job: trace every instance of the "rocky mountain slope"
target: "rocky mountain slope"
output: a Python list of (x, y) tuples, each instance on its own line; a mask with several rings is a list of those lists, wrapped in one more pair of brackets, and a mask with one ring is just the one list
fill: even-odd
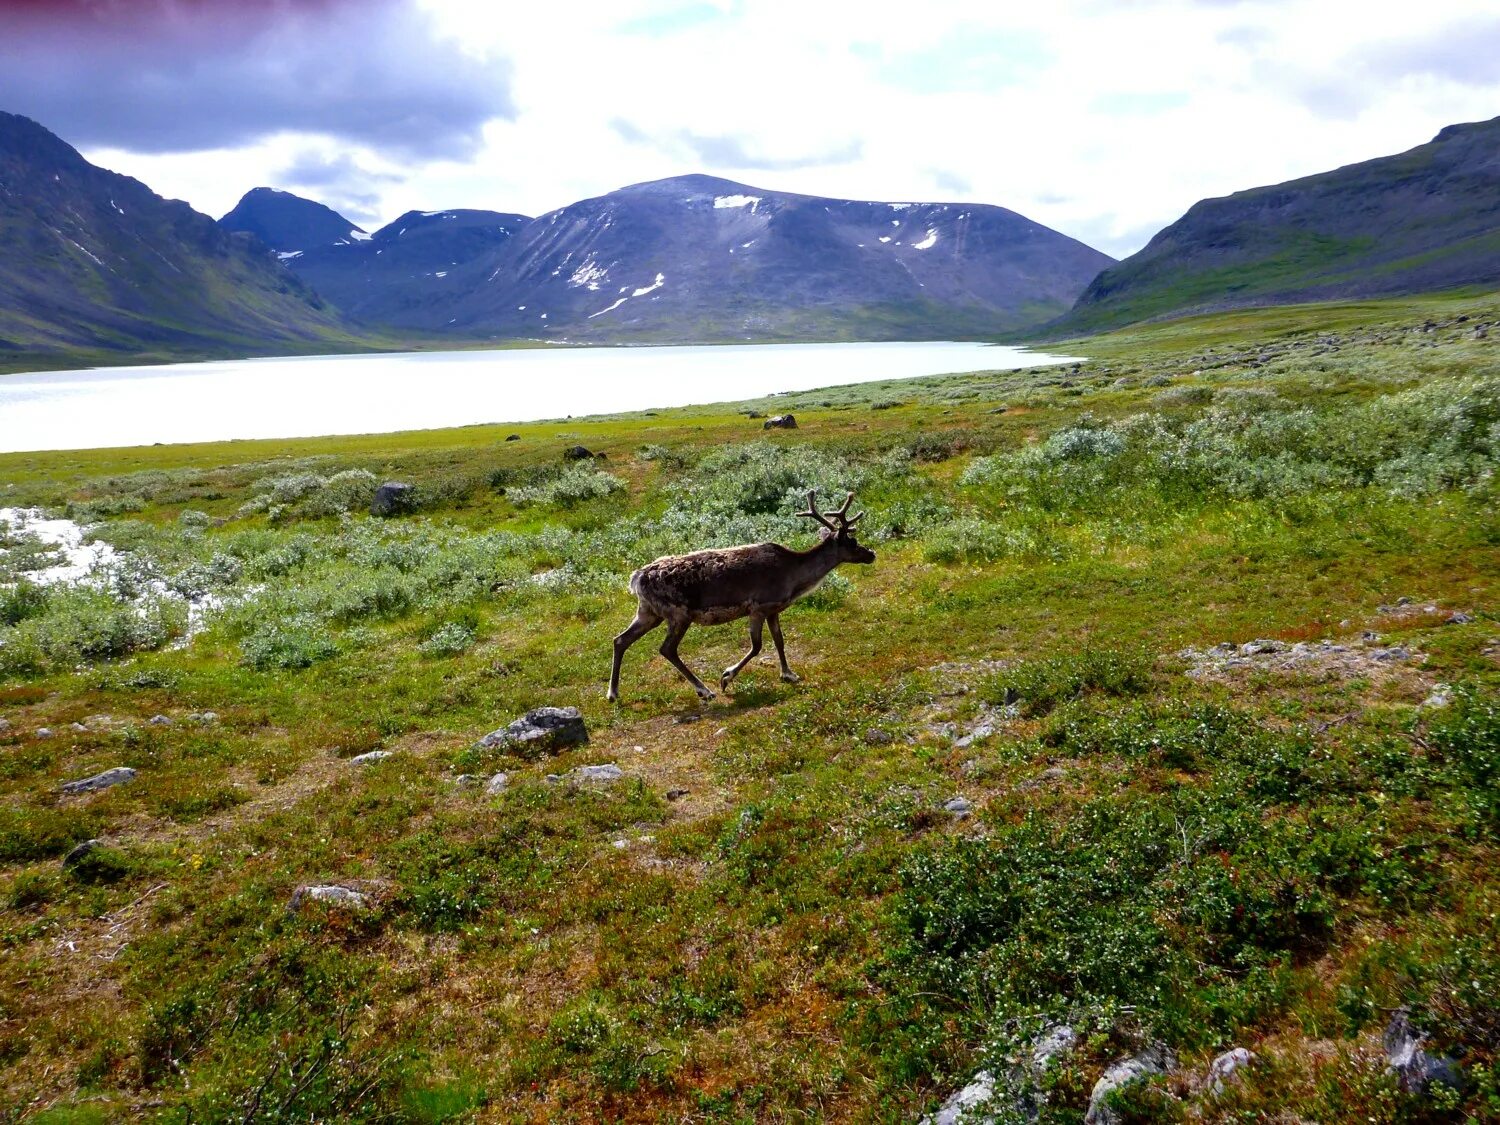
[(338, 335), (340, 321), (315, 292), (282, 266), (255, 239), (230, 233), (183, 202), (162, 199), (139, 181), (93, 166), (69, 145), (29, 118), (0, 112), (0, 357), (41, 356), (77, 349), (227, 353), (282, 348)]
[(1234, 307), (1425, 292), (1467, 285), (1500, 284), (1500, 118), (1484, 122), (1449, 126), (1431, 142), (1404, 153), (1352, 165), (1318, 175), (1199, 202), (1139, 252), (1096, 277), (1070, 312), (1054, 326), (1060, 334), (1081, 333), (1151, 318)]
[(346, 312), (368, 323), (473, 336), (662, 341), (813, 338), (902, 338), (989, 334), (1039, 323), (1064, 310), (1110, 257), (1003, 208), (981, 205), (850, 201), (769, 191), (695, 174), (635, 185), (528, 220), (523, 216), (478, 211), (410, 212), (367, 240), (328, 240), (316, 249), (279, 245), (290, 267)]

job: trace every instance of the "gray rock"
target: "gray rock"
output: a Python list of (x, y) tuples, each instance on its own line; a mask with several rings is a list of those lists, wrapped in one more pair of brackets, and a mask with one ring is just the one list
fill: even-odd
[(1247, 656), (1276, 653), (1284, 651), (1287, 646), (1281, 642), (1268, 639), (1256, 639), (1241, 645), (1239, 651), (1240, 655)]
[(594, 453), (582, 445), (573, 445), (564, 449), (562, 455), (565, 460), (572, 461), (577, 461), (590, 460), (594, 458)]
[(1396, 1074), (1403, 1089), (1413, 1092), (1423, 1092), (1435, 1083), (1457, 1089), (1462, 1087), (1462, 1074), (1455, 1060), (1447, 1056), (1434, 1056), (1423, 1050), (1425, 1036), (1412, 1027), (1408, 1012), (1401, 1008), (1395, 1014), (1385, 1030), (1383, 1037), (1388, 1069)]
[(148, 725), (163, 726), (168, 726), (173, 725), (173, 720), (169, 717), (163, 714), (157, 714), (148, 720)]
[(1050, 1027), (1033, 1047), (1030, 1060), (1032, 1069), (1035, 1073), (1045, 1072), (1053, 1062), (1071, 1052), (1078, 1042), (1078, 1033), (1067, 1024), (1059, 1024)]
[(1237, 1072), (1251, 1063), (1258, 1057), (1254, 1052), (1242, 1047), (1236, 1047), (1216, 1057), (1210, 1065), (1208, 1073), (1208, 1086), (1212, 1094), (1217, 1097), (1224, 1092), (1226, 1085), (1231, 1079), (1238, 1081)]
[(80, 722), (73, 722), (69, 728), (75, 732), (87, 733), (89, 729), (86, 725)]
[(495, 795), (500, 793), (506, 789), (509, 783), (509, 775), (503, 772), (498, 772), (489, 778), (485, 786), (485, 793), (488, 795)]
[(955, 796), (944, 803), (943, 809), (957, 818), (961, 819), (969, 815), (972, 810), (972, 805), (969, 800), (961, 796)]
[(1404, 646), (1397, 645), (1386, 648), (1377, 648), (1370, 651), (1369, 655), (1371, 660), (1386, 663), (1397, 663), (1411, 661), (1412, 653)]
[(394, 752), (383, 750), (374, 750), (349, 758), (350, 764), (363, 765), (375, 763), (391, 757)]
[(1398, 598), (1395, 604), (1399, 607), (1405, 607), (1411, 605), (1413, 601), (1412, 597), (1403, 596)]
[(674, 802), (683, 798), (689, 795), (689, 790), (681, 788), (672, 788), (667, 791), (665, 795), (668, 801)]
[(623, 771), (615, 763), (596, 765), (588, 765), (579, 767), (570, 772), (569, 777), (579, 782), (607, 782), (617, 780), (624, 776)]
[(1167, 1072), (1174, 1064), (1172, 1057), (1164, 1048), (1153, 1046), (1137, 1056), (1120, 1060), (1108, 1067), (1095, 1084), (1091, 1093), (1089, 1107), (1085, 1117), (1085, 1125), (1119, 1125), (1123, 1118), (1108, 1105), (1109, 1095), (1123, 1087)]
[(219, 717), (215, 711), (207, 711), (190, 713), (187, 717), (187, 721), (203, 725), (209, 725), (217, 722)]
[(995, 1092), (995, 1079), (991, 1071), (980, 1071), (970, 1083), (949, 1097), (934, 1114), (921, 1119), (920, 1125), (959, 1125), (972, 1120), (971, 1111), (982, 1109), (993, 1101)]
[(43, 727), (37, 728), (34, 734), (36, 738), (45, 739), (49, 739), (54, 736), (54, 732), (50, 728)]
[(477, 786), (483, 779), (478, 775), (464, 773), (459, 775), (455, 779), (455, 785), (460, 788), (472, 788)]
[(563, 775), (557, 774), (548, 774), (544, 776), (544, 781), (549, 784), (556, 784), (563, 781)]
[(71, 869), (92, 852), (104, 846), (104, 841), (96, 837), (83, 841), (72, 848), (65, 856), (62, 861), (62, 868), (66, 870)]
[(288, 909), (296, 912), (309, 902), (318, 902), (334, 908), (357, 911), (367, 909), (371, 903), (369, 897), (363, 893), (340, 885), (305, 885), (297, 887), (288, 903)]
[(416, 492), (414, 486), (408, 483), (396, 481), (388, 481), (378, 487), (371, 502), (370, 515), (380, 517), (388, 517), (412, 510), (415, 506)]
[(1448, 624), (1455, 624), (1460, 625), (1470, 623), (1474, 621), (1474, 616), (1468, 613), (1460, 611), (1453, 614), (1448, 618)]
[(535, 756), (568, 746), (587, 743), (589, 738), (586, 726), (577, 707), (542, 707), (530, 711), (504, 728), (490, 732), (478, 741), (477, 746), (488, 749), (504, 749), (527, 756)]
[(786, 429), (794, 429), (798, 426), (793, 414), (783, 414), (770, 416), (763, 423), (763, 429), (779, 428)]
[(863, 735), (863, 741), (869, 745), (887, 745), (893, 742), (894, 736), (888, 731), (878, 728), (868, 728)]
[(1045, 769), (1039, 776), (1039, 780), (1053, 782), (1063, 780), (1067, 775), (1067, 770), (1059, 766), (1055, 766)]
[(11, 728), (11, 724), (9, 720), (0, 717), (0, 733), (8, 732)]
[(61, 788), (64, 793), (72, 794), (98, 791), (131, 781), (136, 775), (136, 769), (121, 766), (109, 769), (91, 777), (64, 783)]
[(1450, 705), (1453, 698), (1451, 686), (1445, 683), (1434, 684), (1432, 693), (1419, 705), (1423, 708), (1442, 708)]

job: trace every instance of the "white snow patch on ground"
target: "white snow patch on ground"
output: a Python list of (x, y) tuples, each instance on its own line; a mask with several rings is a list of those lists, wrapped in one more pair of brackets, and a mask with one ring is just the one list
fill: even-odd
[(741, 244), (740, 249), (747, 249), (755, 243), (756, 239), (751, 239), (751, 240)]
[(283, 261), (293, 259), (302, 255), (304, 251), (298, 250), (296, 251), (277, 251), (277, 258)]
[(356, 241), (364, 242), (372, 240), (373, 235), (357, 230), (351, 230), (350, 237)]
[(901, 223), (900, 220), (896, 219), (891, 219), (891, 225), (900, 227)]
[(526, 305), (517, 306), (517, 311), (524, 311), (527, 307)]
[(903, 202), (899, 203), (891, 203), (887, 206), (892, 210), (900, 211), (911, 207), (913, 204), (909, 202)]
[(572, 273), (568, 283), (573, 286), (586, 286), (591, 289), (597, 290), (599, 281), (607, 280), (607, 269), (598, 265), (593, 259), (589, 258)]
[(401, 228), (398, 232), (397, 238), (401, 236), (406, 232), (407, 228)]
[(882, 236), (878, 239), (882, 244), (891, 242), (891, 236)]
[(86, 248), (69, 238), (69, 242), (95, 262), (101, 266), (106, 265), (98, 257)]
[(749, 206), (752, 213), (755, 213), (762, 198), (746, 195), (717, 196), (714, 200), (714, 209), (723, 209), (738, 208)]
[(34, 538), (54, 549), (65, 561), (43, 569), (27, 572), (25, 578), (38, 586), (79, 581), (115, 559), (114, 547), (106, 543), (84, 543), (86, 529), (69, 519), (48, 519), (40, 509), (0, 508), (0, 521), (9, 525), (12, 530)]
[(448, 271), (437, 271), (434, 276), (438, 278), (446, 278)]
[(929, 229), (925, 238), (919, 242), (915, 242), (911, 244), (913, 249), (920, 250), (924, 250), (932, 247), (937, 242), (938, 238), (937, 232), (933, 229)]
[(126, 212), (111, 198), (110, 203), (112, 208), (122, 215)]
[(612, 311), (627, 301), (630, 297), (621, 297), (608, 307), (592, 314), (588, 314), (588, 318), (592, 319), (596, 317)]
[(665, 279), (663, 273), (657, 273), (654, 282), (649, 286), (635, 289), (631, 296), (634, 297), (640, 297), (650, 293), (663, 286)]

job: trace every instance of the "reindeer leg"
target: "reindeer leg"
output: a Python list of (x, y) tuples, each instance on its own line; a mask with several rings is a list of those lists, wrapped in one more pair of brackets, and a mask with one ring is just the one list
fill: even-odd
[(750, 648), (747, 654), (739, 661), (723, 672), (720, 682), (720, 691), (726, 693), (734, 680), (746, 665), (758, 655), (762, 646), (762, 626), (764, 618), (758, 615), (751, 615), (749, 624)]
[(612, 702), (618, 701), (618, 688), (622, 659), (627, 649), (637, 640), (661, 623), (661, 619), (643, 608), (638, 608), (635, 619), (622, 633), (615, 637), (613, 663), (607, 695), (607, 701)]
[(786, 682), (794, 683), (799, 681), (800, 677), (790, 669), (786, 658), (783, 637), (779, 622), (779, 614), (767, 616), (767, 622), (769, 626), (780, 664), (781, 671), (780, 678)]
[(678, 654), (678, 644), (689, 627), (690, 621), (668, 621), (668, 633), (659, 650), (662, 655), (689, 681), (701, 699), (707, 701), (713, 699), (713, 692), (704, 685), (682, 661)]

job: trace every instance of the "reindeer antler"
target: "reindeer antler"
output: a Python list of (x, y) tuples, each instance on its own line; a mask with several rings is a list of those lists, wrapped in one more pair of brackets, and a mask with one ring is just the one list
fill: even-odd
[[(808, 501), (808, 510), (796, 513), (797, 516), (811, 518), (831, 532), (837, 534), (839, 529), (829, 522), (824, 515), (817, 511), (815, 502), (816, 490), (810, 490), (807, 495)], [(843, 514), (839, 513), (841, 520)]]
[(843, 505), (836, 511), (823, 513), (825, 516), (838, 519), (842, 527), (846, 529), (853, 526), (865, 514), (861, 512), (849, 518), (845, 514), (850, 506), (855, 495), (852, 491), (847, 494)]

